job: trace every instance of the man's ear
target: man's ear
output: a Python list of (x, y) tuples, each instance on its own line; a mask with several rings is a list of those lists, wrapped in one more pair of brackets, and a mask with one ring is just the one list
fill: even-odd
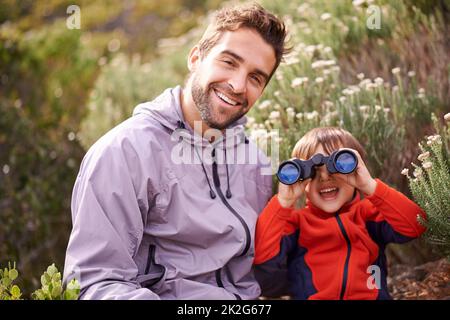
[(195, 70), (197, 66), (197, 65), (201, 59), (200, 54), (199, 46), (197, 45), (195, 45), (190, 51), (188, 57), (188, 68), (191, 72)]

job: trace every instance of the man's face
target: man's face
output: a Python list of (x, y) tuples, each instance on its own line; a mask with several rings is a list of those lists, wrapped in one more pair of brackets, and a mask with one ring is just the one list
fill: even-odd
[(202, 119), (209, 127), (221, 130), (226, 128), (231, 124), (246, 114), (260, 96), (276, 63), (274, 50), (257, 32), (247, 28), (241, 28), (235, 31), (223, 33), (219, 41), (208, 53), (205, 57), (201, 58), (198, 49), (191, 51), (190, 61), (191, 77), (191, 89), (192, 97)]

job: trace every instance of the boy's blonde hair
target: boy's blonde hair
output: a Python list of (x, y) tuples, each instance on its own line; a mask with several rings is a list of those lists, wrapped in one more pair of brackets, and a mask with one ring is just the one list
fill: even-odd
[(301, 159), (309, 159), (314, 153), (317, 147), (321, 145), (325, 151), (329, 154), (340, 148), (350, 148), (359, 152), (359, 153), (365, 163), (366, 153), (363, 147), (350, 132), (338, 127), (318, 127), (320, 128), (315, 128), (307, 132), (296, 144), (292, 152), (292, 156)]

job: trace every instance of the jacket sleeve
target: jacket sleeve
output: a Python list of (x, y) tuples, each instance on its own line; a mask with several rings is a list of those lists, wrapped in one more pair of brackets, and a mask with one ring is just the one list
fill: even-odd
[(425, 219), (427, 214), (416, 204), (398, 191), (390, 187), (377, 178), (377, 185), (376, 189), (373, 195), (366, 197), (372, 205), (371, 209), (366, 214), (366, 225), (369, 233), (375, 241), (381, 244), (396, 243), (404, 243), (420, 236), (425, 231), (425, 227), (420, 224), (418, 220), (419, 216)]
[(298, 239), (298, 225), (297, 216), (292, 208), (283, 208), (280, 204), (276, 194), (264, 209), (258, 219), (256, 228), (255, 253), (255, 275), (261, 287), (263, 296), (274, 297), (289, 294), (289, 288), (287, 270), (287, 260), (289, 255), (295, 247)]
[(135, 182), (139, 173), (133, 165), (138, 166), (137, 153), (128, 141), (115, 141), (106, 143), (97, 142), (88, 152), (83, 160), (73, 191), (71, 207), (73, 228), (71, 233), (67, 250), (64, 274), (65, 283), (74, 277), (79, 280), (81, 286), (80, 299), (159, 299), (157, 295), (148, 289), (141, 287), (137, 281), (138, 268), (133, 258), (142, 239), (144, 225), (142, 212), (146, 212), (145, 203), (142, 199), (138, 201), (138, 192), (144, 193)]

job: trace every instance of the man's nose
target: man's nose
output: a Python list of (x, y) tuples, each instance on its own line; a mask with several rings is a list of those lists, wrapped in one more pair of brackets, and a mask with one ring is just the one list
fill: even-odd
[(247, 82), (246, 75), (245, 75), (242, 73), (236, 73), (229, 79), (228, 83), (231, 87), (234, 93), (238, 94), (242, 94), (246, 92), (246, 86)]

